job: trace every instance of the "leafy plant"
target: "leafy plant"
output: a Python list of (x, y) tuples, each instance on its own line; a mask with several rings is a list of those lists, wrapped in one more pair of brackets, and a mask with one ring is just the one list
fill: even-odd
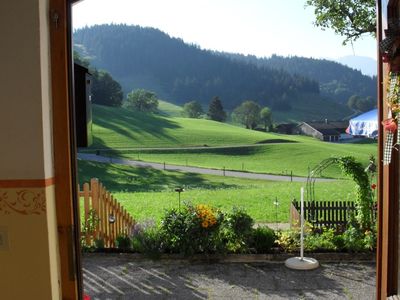
[(300, 247), (300, 231), (297, 229), (289, 229), (291, 230), (279, 231), (277, 233), (277, 238), (275, 242), (281, 247), (283, 251), (288, 252), (292, 252), (297, 251)]
[(150, 227), (143, 231), (133, 237), (132, 242), (133, 249), (138, 252), (143, 253), (147, 255), (152, 258), (157, 258), (164, 252), (165, 238), (159, 228), (155, 227)]
[(95, 248), (100, 249), (106, 248), (105, 247), (104, 239), (100, 238), (99, 239), (95, 239), (94, 242), (94, 244)]
[(255, 249), (257, 253), (265, 253), (269, 252), (275, 243), (276, 235), (275, 237), (275, 232), (271, 229), (267, 227), (258, 227), (252, 230), (251, 241), (251, 247)]
[(326, 251), (334, 251), (338, 250), (338, 246), (336, 243), (336, 237), (335, 230), (333, 229), (325, 229), (327, 228), (323, 229), (321, 233), (308, 234), (305, 238), (304, 243), (305, 250), (310, 251), (315, 251), (319, 250)]
[(357, 209), (357, 213), (356, 218), (362, 229), (370, 229), (373, 224), (372, 210), (373, 202), (373, 194), (371, 188), (370, 180), (364, 168), (361, 163), (357, 162), (353, 157), (342, 157), (336, 159), (344, 173), (353, 179), (357, 185), (356, 188), (357, 195), (356, 199)]
[(129, 236), (125, 235), (118, 235), (116, 238), (116, 246), (119, 250), (120, 249), (126, 250), (131, 248), (131, 238)]
[(218, 229), (223, 220), (223, 216), (220, 212), (209, 206), (203, 205), (194, 206), (190, 204), (186, 204), (181, 213), (174, 209), (167, 211), (163, 219), (161, 228), (166, 239), (166, 247), (170, 252), (181, 253), (187, 255), (191, 255), (195, 253), (208, 253), (216, 251), (216, 245), (215, 240)]
[(249, 252), (250, 241), (251, 241), (252, 228), (254, 224), (254, 221), (243, 208), (234, 207), (230, 213), (226, 214), (221, 226), (219, 234), (219, 239), (220, 241), (219, 246), (221, 250), (233, 253), (242, 253)]
[(361, 233), (358, 229), (352, 226), (351, 226), (347, 228), (347, 229), (343, 234), (343, 240), (345, 249), (352, 252), (359, 252), (364, 250), (365, 248), (364, 238)]
[[(88, 213), (88, 217), (82, 225), (81, 232), (82, 232), (81, 243), (81, 247), (83, 248), (92, 247), (98, 237), (93, 236), (100, 221), (100, 220), (95, 209), (90, 209)], [(89, 235), (90, 239), (89, 244), (87, 241), (86, 236)]]
[(242, 208), (234, 207), (231, 213), (226, 216), (226, 222), (236, 235), (242, 236), (250, 234), (253, 226), (254, 225), (254, 221), (248, 213)]

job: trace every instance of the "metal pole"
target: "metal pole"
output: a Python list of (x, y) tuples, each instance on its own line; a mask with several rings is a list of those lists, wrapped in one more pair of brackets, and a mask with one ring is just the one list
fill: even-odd
[(180, 206), (181, 206), (180, 203), (180, 193), (182, 192), (178, 192), (178, 204), (179, 202), (178, 207), (179, 213), (181, 211)]
[(300, 244), (301, 242), (300, 254), (301, 260), (303, 260), (304, 254), (304, 187), (301, 187), (301, 231)]
[(277, 232), (279, 228), (278, 223), (278, 203), (279, 203), (277, 198), (276, 196), (275, 203), (275, 220), (276, 226), (276, 230)]

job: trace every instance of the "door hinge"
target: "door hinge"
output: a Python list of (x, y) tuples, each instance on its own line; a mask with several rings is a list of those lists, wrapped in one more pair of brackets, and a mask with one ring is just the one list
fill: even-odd
[(59, 20), (60, 17), (58, 12), (54, 10), (51, 10), (50, 13), (50, 18), (51, 20), (54, 24), (56, 29), (58, 28), (58, 24)]

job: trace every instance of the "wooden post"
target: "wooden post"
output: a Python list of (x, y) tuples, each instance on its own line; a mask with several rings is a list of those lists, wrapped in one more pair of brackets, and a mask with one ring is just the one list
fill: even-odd
[[(98, 201), (99, 203), (99, 183), (98, 179), (94, 178), (92, 178), (90, 182), (92, 197), (92, 208), (96, 213), (98, 217), (99, 213), (99, 206)], [(98, 236), (98, 227), (97, 225), (93, 233), (93, 238), (97, 238)]]
[(116, 224), (117, 222), (116, 227), (117, 227), (116, 230), (116, 236), (117, 236), (121, 235), (121, 231), (122, 223), (121, 224), (122, 219), (120, 211), (121, 209), (120, 203), (118, 201), (117, 205), (116, 218)]
[[(88, 182), (83, 185), (84, 201), (84, 216), (85, 228), (87, 228), (89, 215), (90, 205), (90, 193), (89, 189), (90, 189)], [(85, 236), (86, 244), (89, 245), (90, 245), (90, 236), (88, 232), (86, 230), (85, 232)]]

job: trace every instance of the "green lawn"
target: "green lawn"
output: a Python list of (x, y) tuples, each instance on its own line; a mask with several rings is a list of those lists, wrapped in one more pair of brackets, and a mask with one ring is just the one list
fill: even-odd
[[(300, 187), (306, 185), (302, 183), (274, 182), (270, 181), (243, 179), (227, 177), (213, 176), (131, 167), (112, 164), (105, 164), (90, 162), (78, 161), (80, 183), (87, 182), (93, 177), (99, 178), (106, 187), (131, 214), (139, 221), (152, 218), (159, 221), (165, 210), (169, 208), (178, 207), (178, 196), (174, 189), (178, 186), (184, 187), (186, 191), (181, 194), (182, 202), (187, 201), (194, 203), (203, 203), (212, 205), (228, 211), (234, 206), (244, 207), (257, 222), (288, 222), (290, 201), (295, 198), (299, 199)], [(354, 182), (347, 180), (339, 180), (335, 182), (316, 184), (316, 195), (319, 200), (352, 200), (354, 196)], [(279, 202), (277, 220), (276, 218), (276, 208), (273, 203), (276, 198)]]
[[(131, 159), (181, 165), (186, 165), (206, 167), (219, 169), (226, 168), (226, 169), (275, 174), (288, 174), (292, 171), (294, 175), (303, 176), (308, 176), (308, 167), (312, 168), (319, 164), (322, 160), (334, 156), (345, 156), (350, 155), (355, 157), (364, 164), (367, 165), (369, 156), (376, 153), (376, 145), (370, 145), (335, 144), (309, 140), (310, 139), (297, 143), (282, 143), (249, 147), (236, 147), (201, 149), (178, 149), (156, 150), (126, 151), (117, 151), (104, 154), (109, 155), (125, 157)], [(327, 177), (342, 177), (341, 171), (336, 167), (332, 166), (321, 174)]]
[(284, 135), (279, 135), (247, 130), (236, 126), (204, 119), (174, 118), (166, 117), (161, 115), (147, 114), (132, 111), (122, 108), (115, 108), (97, 105), (93, 105), (93, 130), (94, 142), (91, 148), (109, 149), (124, 148), (165, 147), (201, 146), (242, 145), (259, 143), (291, 139)]
[(159, 100), (159, 103), (158, 110), (162, 113), (168, 116), (173, 117), (178, 117), (182, 116), (183, 109), (182, 107), (162, 100)]
[[(334, 156), (342, 156), (351, 155), (364, 164), (368, 164), (369, 155), (376, 155), (377, 148), (376, 143), (368, 144), (338, 144), (323, 142), (309, 137), (260, 132), (249, 130), (235, 126), (203, 119), (171, 118), (134, 112), (120, 108), (113, 108), (94, 105), (94, 123), (93, 127), (94, 143), (91, 148), (96, 149), (112, 150), (101, 154), (111, 155), (156, 162), (164, 162), (172, 164), (197, 166), (221, 169), (225, 167), (226, 169), (277, 174), (289, 174), (292, 170), (294, 175), (308, 176), (308, 167), (312, 168), (325, 159)], [(140, 148), (163, 147), (169, 148), (191, 146), (236, 146), (217, 149), (205, 147), (201, 149), (132, 150), (132, 148)], [(342, 177), (339, 169), (333, 167), (324, 172), (322, 176), (333, 177)], [(237, 147), (239, 145), (256, 145), (250, 146)], [(121, 150), (127, 148), (131, 150)]]

